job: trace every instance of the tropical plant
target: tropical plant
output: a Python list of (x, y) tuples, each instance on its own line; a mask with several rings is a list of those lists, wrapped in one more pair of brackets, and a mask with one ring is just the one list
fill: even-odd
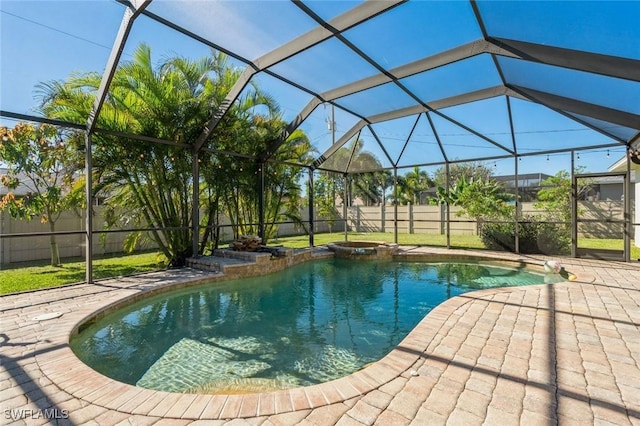
[[(305, 134), (300, 130), (293, 132), (271, 158), (273, 160), (262, 165), (248, 162), (241, 166), (231, 166), (232, 173), (226, 175), (228, 183), (224, 198), (227, 214), (234, 226), (234, 236), (256, 234), (259, 220), (259, 197), (262, 192), (264, 204), (265, 237), (267, 240), (276, 234), (278, 221), (284, 220), (293, 222), (303, 227), (303, 219), (300, 215), (302, 204), (302, 193), (299, 182), (305, 169), (284, 162), (287, 161), (301, 164), (310, 163), (313, 149)], [(268, 120), (257, 120), (253, 127), (248, 128), (254, 132), (247, 135), (245, 147), (257, 155), (282, 134), (286, 124), (278, 115)], [(264, 184), (262, 188), (259, 187), (259, 173), (264, 173)], [(258, 169), (264, 166), (264, 171)]]
[[(83, 201), (82, 180), (78, 172), (81, 160), (75, 145), (65, 140), (66, 136), (56, 127), (46, 124), (36, 126), (19, 122), (13, 129), (1, 128), (2, 140), (0, 144), (0, 158), (8, 164), (7, 173), (0, 176), (0, 183), (9, 190), (0, 200), (0, 211), (7, 210), (13, 218), (29, 220), (39, 216), (40, 222), (49, 224), (51, 261), (51, 266), (59, 266), (61, 262), (55, 233), (57, 222), (63, 212), (81, 206)], [(14, 191), (21, 185), (28, 191), (24, 196), (16, 196)]]
[[(545, 253), (558, 253), (565, 254), (569, 252), (571, 242), (572, 196), (573, 189), (569, 172), (562, 170), (541, 182), (542, 189), (539, 190), (537, 195), (538, 201), (533, 205), (537, 208), (542, 210), (541, 214), (530, 220), (538, 223), (538, 242), (541, 247), (541, 251)], [(580, 197), (591, 189), (591, 179), (582, 179), (580, 184), (576, 189), (576, 196)], [(585, 168), (579, 167), (577, 171), (581, 172)]]
[[(570, 247), (570, 235), (566, 232), (566, 228), (560, 225), (542, 221), (535, 217), (528, 216), (520, 219), (518, 223), (518, 247), (520, 253), (541, 253), (550, 255), (557, 254), (568, 254)], [(510, 222), (490, 223), (486, 223), (482, 225), (480, 232), (480, 237), (486, 248), (493, 250), (500, 250), (515, 251), (515, 222), (509, 221)]]
[[(543, 216), (545, 220), (556, 222), (571, 223), (572, 207), (572, 185), (569, 171), (561, 170), (554, 175), (545, 179), (541, 183), (542, 189), (539, 190), (537, 195), (538, 201), (534, 204), (536, 208), (543, 210)], [(581, 183), (578, 187), (576, 196), (579, 198), (590, 190), (591, 186), (591, 179), (581, 179)], [(583, 169), (578, 170), (580, 173)]]
[[(410, 192), (407, 188), (407, 183), (404, 175), (398, 175), (395, 187), (395, 193), (392, 192), (388, 197), (391, 204), (406, 205), (411, 202)], [(393, 187), (393, 180), (390, 185)]]
[(437, 196), (440, 202), (462, 207), (457, 213), (458, 216), (466, 215), (474, 218), (478, 220), (487, 219), (507, 219), (513, 217), (514, 207), (507, 202), (512, 199), (512, 195), (505, 192), (504, 187), (494, 180), (487, 180), (472, 178), (468, 180), (462, 175), (459, 180), (451, 187), (448, 192), (441, 186), (437, 188)]
[[(121, 64), (114, 76), (101, 112), (97, 118), (97, 128), (130, 133), (177, 142), (180, 146), (140, 142), (97, 131), (92, 137), (96, 148), (93, 154), (94, 194), (102, 193), (113, 213), (107, 225), (149, 228), (149, 233), (135, 232), (130, 234), (128, 249), (134, 248), (146, 234), (158, 245), (172, 266), (181, 266), (192, 253), (191, 228), (193, 197), (193, 150), (184, 147), (194, 144), (202, 132), (203, 125), (219, 107), (241, 72), (230, 66), (224, 54), (216, 53), (198, 60), (191, 60), (179, 57), (167, 58), (156, 65), (152, 64), (151, 49), (143, 44), (136, 49), (132, 60)], [(67, 81), (47, 83), (41, 86), (43, 95), (42, 110), (48, 116), (82, 124), (89, 115), (102, 76), (97, 73), (73, 74)], [(265, 99), (254, 86), (250, 86), (216, 128), (211, 138), (218, 143), (232, 144), (231, 138), (255, 135), (248, 120), (255, 116), (250, 112)], [(215, 181), (203, 172), (202, 198), (207, 202), (211, 194), (222, 196), (228, 189), (228, 177)], [(214, 203), (215, 209), (206, 204), (203, 222), (207, 223), (221, 205)], [(200, 159), (205, 166), (215, 165), (211, 156), (202, 155)]]

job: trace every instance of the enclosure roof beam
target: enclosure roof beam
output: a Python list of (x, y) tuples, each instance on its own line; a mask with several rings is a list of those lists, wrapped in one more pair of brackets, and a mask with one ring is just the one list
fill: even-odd
[[(325, 26), (321, 25), (249, 63), (243, 73), (214, 113), (198, 138), (195, 145), (196, 152), (201, 149), (211, 135), (213, 131), (255, 74), (312, 47), (334, 35), (334, 31), (341, 32), (346, 30), (406, 1), (407, 0), (396, 0), (383, 2), (365, 2), (353, 8), (341, 15), (333, 19)], [(268, 74), (282, 80), (292, 83), (272, 72)], [(284, 138), (278, 145), (284, 142)], [(314, 93), (315, 98), (319, 96)]]
[(365, 120), (361, 120), (352, 127), (339, 139), (312, 163), (311, 168), (313, 170), (317, 168), (339, 149), (343, 146), (366, 125), (368, 124)]
[[(477, 40), (455, 48), (436, 54), (390, 70), (389, 73), (397, 79), (401, 79), (462, 60), (484, 53), (514, 58), (561, 67), (635, 81), (640, 81), (640, 61), (631, 59), (593, 53), (501, 38), (490, 37), (486, 40)], [(326, 100), (333, 100), (393, 81), (387, 74), (382, 73), (321, 93), (320, 97)]]
[[(86, 126), (79, 124), (56, 119), (17, 113), (0, 110), (0, 117), (4, 117), (24, 121), (30, 121), (38, 123), (43, 123), (65, 128), (80, 130), (86, 130)], [(155, 143), (185, 148), (189, 148), (190, 144), (181, 143), (169, 140), (119, 131), (107, 129), (103, 129), (99, 127), (94, 127), (94, 133), (100, 133), (115, 136), (124, 139), (129, 139)]]
[(33, 121), (33, 122), (49, 124), (56, 126), (71, 128), (81, 130), (86, 130), (86, 125), (68, 122), (61, 120), (55, 119), (12, 112), (10, 111), (0, 110), (0, 117), (4, 117), (17, 120), (24, 121)]
[(425, 116), (428, 121), (429, 124), (433, 134), (436, 139), (439, 149), (446, 163), (448, 163), (449, 159), (446, 150), (445, 150), (438, 131), (435, 126), (431, 117), (429, 113), (425, 113)]
[(402, 148), (395, 162), (393, 163), (396, 168), (406, 149), (413, 135), (421, 117), (421, 113), (416, 116), (416, 120), (415, 120), (409, 133), (406, 139), (403, 144)]
[(502, 56), (510, 56), (529, 61), (575, 70), (598, 74), (606, 76), (640, 82), (640, 60), (588, 52), (534, 43), (503, 38), (490, 37), (488, 41), (500, 50), (496, 53)]
[[(505, 95), (509, 92), (506, 87), (499, 85), (450, 97), (444, 98), (428, 103), (429, 107), (434, 110), (450, 107), (480, 100), (487, 99), (498, 96)], [(421, 105), (412, 106), (370, 116), (367, 117), (367, 120), (374, 123), (396, 119), (421, 113), (430, 110)]]
[(358, 143), (357, 142), (360, 138), (362, 130), (362, 128), (361, 128), (355, 137), (355, 142), (352, 147), (351, 150), (350, 155), (344, 170), (341, 172), (348, 174), (348, 173), (356, 151), (358, 147)]
[(300, 125), (322, 102), (318, 98), (314, 97), (292, 121), (286, 127), (278, 139), (273, 142), (260, 157), (264, 160), (270, 158), (277, 150), (291, 135)]
[(557, 95), (532, 89), (514, 85), (508, 85), (514, 92), (519, 94), (532, 101), (558, 111), (566, 111), (594, 118), (603, 121), (616, 124), (634, 129), (640, 129), (640, 115), (618, 110), (611, 108)]
[(370, 124), (367, 125), (367, 126), (373, 136), (381, 149), (391, 164), (395, 167), (395, 164), (393, 160), (385, 147), (385, 146), (381, 141), (377, 134)]
[[(340, 33), (347, 30), (407, 1), (408, 0), (394, 0), (392, 1), (378, 1), (364, 2), (327, 22), (327, 27), (321, 25), (270, 52), (253, 61), (256, 67), (261, 70), (268, 68), (318, 44), (326, 40), (334, 35), (334, 31)], [(292, 0), (296, 5), (300, 1)]]
[[(550, 105), (539, 104), (552, 110), (561, 115), (584, 126), (604, 135), (607, 137), (622, 143), (626, 143), (627, 141), (619, 136), (615, 135), (604, 129), (582, 119), (566, 111), (552, 108)], [(523, 100), (536, 103), (537, 101), (531, 97), (524, 94), (524, 93), (514, 89), (515, 86), (511, 86), (507, 88), (508, 100), (511, 97), (519, 98)], [(510, 101), (508, 104), (511, 111), (510, 103)], [(514, 134), (514, 140), (516, 139)]]
[(513, 146), (514, 153), (518, 153), (517, 147), (518, 145), (516, 139), (516, 134), (514, 122), (513, 118), (513, 114), (511, 106), (511, 101), (509, 96), (505, 97), (509, 123), (510, 134)]
[[(471, 0), (471, 6), (479, 27), (482, 33), (484, 40), (489, 41), (489, 35), (481, 13), (476, 0)], [(513, 155), (517, 155), (517, 147), (510, 105), (509, 97), (505, 97), (510, 126), (511, 140), (512, 151)], [(492, 61), (501, 81), (502, 85), (506, 87), (507, 81), (503, 70), (498, 58), (497, 52), (491, 52), (490, 54)], [(500, 53), (504, 53), (504, 49)], [(517, 163), (516, 168), (517, 170)]]
[(92, 109), (87, 120), (87, 129), (89, 135), (95, 130), (97, 120), (107, 95), (109, 87), (114, 76), (127, 40), (135, 20), (143, 11), (150, 4), (151, 0), (133, 0), (126, 8), (108, 60), (99, 86), (96, 95)]
[(568, 153), (572, 151), (582, 151), (598, 149), (614, 148), (619, 148), (624, 145), (620, 143), (607, 143), (603, 144), (593, 145), (588, 146), (578, 147), (566, 147), (555, 149), (541, 150), (537, 151), (525, 152), (519, 152), (517, 157), (526, 157), (539, 156), (543, 155)]
[(413, 62), (393, 69), (389, 70), (389, 75), (382, 73), (324, 92), (319, 95), (324, 99), (332, 100), (368, 89), (393, 81), (392, 75), (396, 79), (400, 79), (426, 71), (461, 60), (486, 52), (490, 49), (497, 49), (494, 45), (484, 40), (477, 40), (466, 44)]

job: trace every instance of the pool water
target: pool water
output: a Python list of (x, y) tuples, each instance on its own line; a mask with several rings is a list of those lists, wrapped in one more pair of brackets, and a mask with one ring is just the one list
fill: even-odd
[(213, 393), (257, 392), (315, 384), (345, 376), (386, 355), (408, 334), (429, 311), (450, 297), (481, 288), (535, 284), (561, 280), (557, 275), (547, 276), (521, 270), (477, 264), (392, 262), (353, 262), (338, 258), (301, 264), (281, 272), (260, 277), (211, 284), (173, 292), (145, 299), (101, 318), (81, 331), (70, 343), (79, 358), (99, 372), (117, 380), (147, 388), (176, 392)]

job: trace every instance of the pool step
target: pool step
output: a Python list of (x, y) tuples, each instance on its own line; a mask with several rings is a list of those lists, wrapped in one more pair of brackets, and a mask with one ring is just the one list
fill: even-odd
[(188, 267), (236, 277), (253, 276), (276, 271), (312, 258), (333, 257), (333, 254), (324, 248), (317, 248), (312, 249), (296, 249), (278, 248), (278, 254), (274, 256), (272, 252), (249, 252), (235, 251), (227, 249), (215, 249), (212, 256), (203, 256), (188, 258), (186, 262)]
[(187, 266), (196, 269), (208, 271), (216, 273), (224, 273), (227, 268), (236, 266), (246, 266), (253, 263), (251, 260), (245, 259), (238, 259), (213, 255), (215, 256), (204, 256), (191, 258), (187, 259)]

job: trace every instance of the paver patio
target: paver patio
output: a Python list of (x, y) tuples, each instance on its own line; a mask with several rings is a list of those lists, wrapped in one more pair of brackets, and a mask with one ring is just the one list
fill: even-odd
[[(207, 279), (207, 273), (186, 269), (12, 295), (0, 297), (0, 401), (2, 424), (195, 425), (336, 425), (526, 424), (593, 424), (640, 425), (640, 265), (580, 259), (561, 259), (567, 270), (579, 276), (576, 282), (476, 291), (449, 300), (430, 312), (400, 345), (382, 360), (348, 377), (316, 386), (262, 394), (242, 395), (189, 395), (152, 391), (120, 383), (96, 373), (78, 360), (68, 348), (68, 337), (76, 324), (92, 313), (125, 297), (184, 281)], [(405, 253), (475, 253), (486, 257), (490, 253), (403, 247)], [(33, 318), (46, 312), (61, 312), (61, 317), (39, 322)], [(546, 257), (525, 257), (528, 262), (542, 264)], [(526, 256), (499, 254), (515, 261)]]

